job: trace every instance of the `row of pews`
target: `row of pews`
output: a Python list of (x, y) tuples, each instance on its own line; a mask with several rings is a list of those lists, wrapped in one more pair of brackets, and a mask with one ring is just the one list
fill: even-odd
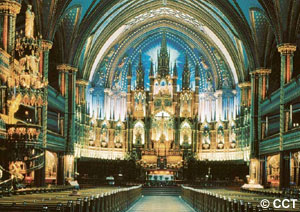
[(128, 188), (121, 188), (119, 189), (111, 187), (103, 188), (98, 188), (79, 190), (79, 192), (73, 192), (67, 191), (43, 193), (44, 194), (39, 193), (39, 194), (36, 193), (24, 195), (16, 195), (9, 197), (4, 197), (0, 199), (0, 211), (3, 212), (50, 212), (54, 211), (67, 212), (111, 212), (124, 211), (128, 209), (134, 202), (140, 198), (141, 194), (141, 186), (135, 186)]
[(284, 188), (281, 192), (280, 190), (264, 189), (257, 189), (241, 188), (241, 191), (248, 193), (252, 193), (260, 195), (264, 195), (269, 196), (281, 198), (296, 199), (300, 200), (300, 190), (295, 188)]
[(36, 194), (43, 193), (48, 193), (65, 191), (69, 191), (74, 189), (74, 187), (72, 186), (56, 186), (58, 187), (53, 187), (45, 188), (47, 187), (37, 188), (27, 188), (15, 190), (8, 189), (7, 187), (0, 188), (0, 198), (13, 196), (14, 195), (22, 195), (31, 194), (38, 193)]
[[(182, 198), (192, 207), (197, 211), (214, 212), (249, 212), (276, 211), (293, 212), (299, 211), (300, 205), (297, 201), (295, 209), (291, 208), (273, 208), (272, 203), (275, 199), (282, 198), (288, 198), (283, 196), (277, 196), (284, 192), (278, 192), (272, 193), (275, 195), (260, 193), (230, 190), (226, 189), (197, 189), (190, 187), (182, 186)], [(260, 204), (261, 201), (266, 199), (270, 202), (270, 206), (266, 208), (262, 208)]]

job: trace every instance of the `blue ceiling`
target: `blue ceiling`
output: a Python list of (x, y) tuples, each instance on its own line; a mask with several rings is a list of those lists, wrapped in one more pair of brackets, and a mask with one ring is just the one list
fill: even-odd
[[(129, 58), (133, 63), (133, 74), (136, 70), (137, 56), (141, 50), (142, 54), (142, 58), (147, 77), (150, 65), (150, 52), (153, 58), (153, 52), (161, 42), (161, 36), (157, 34), (156, 36), (144, 38), (143, 41), (135, 41), (139, 44), (132, 44), (122, 56), (118, 56), (119, 59), (118, 64), (120, 64), (115, 71), (112, 84), (108, 86), (120, 87), (123, 91), (126, 86), (126, 74)], [(167, 35), (168, 47), (174, 54), (178, 53), (177, 62), (179, 74), (178, 84), (181, 85), (181, 72), (184, 61), (183, 60), (186, 51), (189, 57), (192, 76), (194, 75), (195, 64), (199, 64), (202, 69), (201, 63), (207, 63), (205, 66), (210, 68), (202, 72), (200, 87), (205, 88), (205, 78), (207, 78), (207, 73), (212, 74), (212, 64), (208, 64), (208, 60), (207, 57), (211, 57), (211, 55), (205, 55), (201, 49), (190, 46), (182, 36), (177, 36), (174, 32)], [(231, 40), (233, 45), (237, 48), (241, 48), (241, 52), (245, 67), (247, 68), (248, 64), (247, 54), (242, 43), (237, 43), (239, 36), (236, 30), (229, 20), (230, 18), (225, 15), (223, 8), (217, 8), (214, 3), (214, 0), (205, 1), (203, 0), (187, 0), (180, 3), (201, 8), (212, 15), (217, 22), (224, 28)], [(92, 40), (92, 44), (96, 43), (97, 39), (114, 18), (117, 18), (119, 13), (130, 6), (135, 6), (137, 7), (147, 2), (156, 1), (154, 0), (139, 0), (135, 1), (125, 0), (117, 1), (109, 8), (105, 14), (101, 16), (93, 27), (91, 32)], [(118, 48), (118, 44), (113, 46), (109, 52), (101, 58), (93, 77), (90, 77), (94, 86), (106, 87), (109, 76), (108, 72), (111, 67), (110, 54), (114, 54), (115, 50)], [(241, 16), (241, 20), (245, 20), (250, 25), (251, 21), (249, 9), (255, 7), (263, 9), (257, 0), (228, 0), (236, 11)], [(80, 22), (88, 15), (93, 13), (97, 6), (101, 6), (102, 0), (72, 0), (68, 7), (69, 8), (79, 5), (81, 5), (81, 11), (78, 13)], [(87, 45), (87, 41), (86, 41), (79, 60), (79, 68), (84, 70), (86, 61), (91, 55), (85, 55)], [(221, 81), (225, 76), (231, 80), (232, 80), (230, 74), (225, 72), (228, 72), (225, 62), (218, 64), (220, 67), (220, 72), (218, 77)], [(148, 78), (146, 78), (147, 85), (149, 82)], [(132, 79), (135, 80), (135, 73)], [(170, 62), (174, 64), (175, 60)], [(155, 62), (155, 58), (151, 59)], [(167, 4), (163, 6), (168, 6), (168, 1)]]
[[(135, 76), (135, 72), (137, 68), (140, 52), (142, 55), (142, 60), (145, 73), (145, 85), (146, 89), (149, 89), (149, 75), (151, 60), (153, 61), (155, 68), (157, 64), (157, 53), (160, 48), (163, 33), (166, 35), (167, 44), (170, 55), (170, 67), (173, 68), (175, 63), (177, 64), (178, 78), (177, 84), (179, 90), (181, 87), (182, 75), (183, 66), (185, 62), (185, 56), (187, 53), (192, 80), (191, 85), (193, 90), (195, 86), (195, 79), (194, 81), (196, 63), (198, 64), (200, 71), (200, 91), (206, 89), (207, 85), (207, 78), (213, 78), (213, 66), (220, 66), (220, 69), (217, 73), (217, 78), (221, 81), (224, 77), (228, 78), (230, 84), (234, 84), (228, 69), (223, 61), (218, 61), (214, 54), (215, 50), (213, 46), (206, 48), (210, 48), (204, 52), (193, 40), (183, 33), (182, 33), (170, 28), (156, 28), (156, 29), (143, 33), (143, 35), (130, 43), (126, 50), (122, 55), (118, 55), (119, 48), (121, 44), (118, 43), (111, 48), (103, 59), (94, 75), (92, 79), (93, 84), (96, 88), (100, 89), (107, 86), (106, 84), (111, 73), (114, 73), (112, 84), (112, 88), (125, 91), (127, 87), (127, 82), (126, 78), (127, 74), (129, 61), (132, 63), (133, 81), (132, 85), (134, 88)], [(208, 61), (217, 61), (218, 64), (212, 64)], [(216, 82), (213, 81), (214, 88), (216, 89)], [(114, 68), (111, 64), (117, 64)], [(210, 57), (216, 60), (209, 60)]]

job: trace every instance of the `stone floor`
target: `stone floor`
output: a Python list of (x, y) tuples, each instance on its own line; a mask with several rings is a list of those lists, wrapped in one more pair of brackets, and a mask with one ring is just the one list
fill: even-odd
[(185, 203), (182, 199), (176, 196), (144, 196), (130, 208), (127, 212), (195, 212), (192, 208)]

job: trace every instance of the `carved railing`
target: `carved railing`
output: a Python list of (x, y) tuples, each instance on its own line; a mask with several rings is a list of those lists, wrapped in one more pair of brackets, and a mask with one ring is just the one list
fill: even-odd
[(119, 159), (124, 159), (126, 154), (124, 150), (119, 148), (105, 148), (89, 146), (77, 144), (75, 144), (75, 157), (80, 158), (80, 157), (89, 158), (95, 158), (112, 160)]
[(12, 125), (8, 124), (7, 127), (7, 140), (10, 141), (14, 141), (20, 143), (20, 142), (31, 143), (38, 143), (39, 137), (41, 131), (41, 127), (36, 125), (24, 125), (26, 124), (19, 125), (21, 124)]

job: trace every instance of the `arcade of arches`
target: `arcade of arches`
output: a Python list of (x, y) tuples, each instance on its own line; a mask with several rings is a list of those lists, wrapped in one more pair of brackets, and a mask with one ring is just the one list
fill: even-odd
[(163, 183), (214, 181), (220, 180), (235, 181), (253, 188), (266, 187), (285, 188), (300, 185), (300, 56), (299, 52), (300, 36), (300, 1), (286, 0), (138, 0), (132, 1), (126, 0), (0, 0), (0, 186), (15, 181), (40, 186), (48, 184), (63, 185), (76, 179), (80, 183), (103, 183), (112, 175), (122, 183), (135, 182), (152, 184)]

